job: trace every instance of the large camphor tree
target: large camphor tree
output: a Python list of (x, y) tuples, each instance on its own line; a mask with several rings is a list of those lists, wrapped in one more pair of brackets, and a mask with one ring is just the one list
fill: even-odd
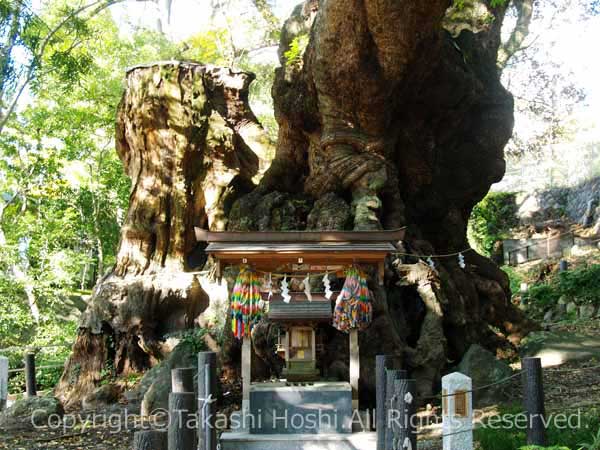
[[(468, 0), (452, 6), (449, 0), (411, 1), (387, 0), (307, 0), (296, 8), (281, 32), (280, 62), (272, 92), (279, 129), (274, 158), (257, 185), (253, 184), (271, 150), (267, 139), (247, 103), (249, 75), (190, 63), (161, 63), (133, 69), (127, 75), (127, 87), (117, 116), (117, 150), (132, 181), (130, 207), (122, 233), (117, 266), (97, 286), (58, 391), (68, 401), (90, 391), (107, 362), (120, 374), (150, 367), (165, 354), (164, 333), (206, 323), (212, 295), (202, 288), (199, 271), (206, 261), (200, 244), (195, 242), (193, 226), (208, 227), (215, 230), (389, 229), (407, 226), (404, 253), (423, 256), (452, 254), (469, 248), (465, 232), (472, 208), (505, 173), (504, 149), (513, 129), (513, 99), (500, 83), (501, 66), (522, 40), (531, 3), (518, 1), (519, 20), (508, 47), (501, 44), (501, 30), (507, 5), (497, 0)], [(361, 380), (365, 403), (374, 387), (375, 354), (397, 354), (417, 381), (421, 395), (433, 392), (444, 368), (460, 359), (473, 342), (507, 355), (532, 326), (512, 304), (507, 276), (493, 262), (471, 250), (464, 253), (466, 268), (461, 268), (457, 256), (434, 258), (435, 269), (416, 257), (390, 258), (383, 287), (374, 284), (374, 324), (361, 335)], [(331, 366), (346, 359), (345, 335), (332, 331), (325, 347)], [(221, 349), (224, 362), (232, 362), (235, 345), (226, 345)]]

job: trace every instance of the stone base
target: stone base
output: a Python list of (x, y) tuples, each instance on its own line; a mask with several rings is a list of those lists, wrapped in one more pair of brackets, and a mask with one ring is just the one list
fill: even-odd
[(244, 433), (226, 432), (222, 434), (220, 441), (222, 450), (321, 450), (325, 449), (330, 450), (372, 450), (376, 448), (376, 433), (333, 434), (307, 435), (303, 434), (282, 434), (260, 435)]
[(253, 384), (250, 391), (250, 412), (253, 423), (249, 426), (243, 428), (253, 434), (261, 435), (268, 434), (322, 434), (351, 433), (353, 412), (352, 407), (352, 390), (349, 383), (318, 382), (299, 385), (280, 383), (269, 383)]

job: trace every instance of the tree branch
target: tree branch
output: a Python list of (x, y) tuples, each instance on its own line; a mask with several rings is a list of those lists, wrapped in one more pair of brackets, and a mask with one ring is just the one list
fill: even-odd
[[(89, 10), (91, 11), (87, 19), (90, 19), (112, 5), (124, 2), (125, 0), (97, 0), (93, 2), (82, 6), (76, 9), (66, 16), (54, 26), (42, 40), (38, 52), (33, 55), (31, 62), (27, 69), (25, 77), (19, 86), (15, 90), (16, 93), (5, 112), (0, 111), (0, 133), (2, 132), (11, 115), (14, 111), (22, 95), (26, 88), (33, 79), (35, 75), (35, 70), (42, 66), (42, 59), (47, 48), (55, 35), (70, 21), (76, 17)], [(137, 0), (140, 1), (153, 1), (151, 0)]]
[(500, 48), (498, 54), (497, 66), (500, 72), (505, 68), (511, 57), (523, 48), (523, 43), (529, 33), (529, 29), (533, 16), (533, 6), (534, 0), (513, 0), (513, 4), (517, 12), (517, 22), (509, 38)]

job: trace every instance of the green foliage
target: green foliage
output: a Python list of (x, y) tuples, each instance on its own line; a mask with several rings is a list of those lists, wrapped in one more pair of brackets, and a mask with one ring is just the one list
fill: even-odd
[(526, 447), (521, 447), (521, 449), (519, 450), (570, 450), (568, 447), (560, 446), (543, 447), (539, 446), (524, 446)]
[(308, 45), (309, 41), (309, 36), (305, 34), (300, 34), (293, 39), (288, 50), (284, 54), (288, 65), (302, 65), (304, 53)]
[(205, 328), (195, 328), (187, 330), (170, 334), (165, 337), (172, 337), (180, 339), (180, 345), (182, 344), (188, 346), (192, 349), (192, 353), (196, 353), (207, 350), (205, 338), (208, 332)]
[(594, 264), (589, 266), (580, 267), (570, 271), (562, 272), (550, 278), (547, 282), (531, 286), (527, 295), (528, 300), (530, 304), (541, 309), (545, 309), (556, 304), (562, 296), (570, 299), (577, 300), (577, 303), (587, 303), (595, 305), (600, 305), (600, 264)]
[(588, 442), (579, 444), (580, 446), (579, 450), (600, 450), (600, 429), (598, 429), (598, 432), (594, 435), (591, 436), (592, 440)]
[(514, 294), (519, 292), (521, 288), (521, 284), (523, 283), (524, 277), (517, 272), (514, 267), (508, 266), (503, 266), (502, 269), (509, 277), (511, 292)]
[[(259, 79), (251, 85), (251, 104), (261, 106), (258, 115), (274, 138), (277, 131), (270, 92), (274, 71), (273, 64), (253, 62), (247, 49), (235, 48), (229, 28), (209, 28), (183, 43), (172, 42), (165, 34), (139, 28), (128, 34), (122, 33), (103, 1), (81, 14), (74, 14), (78, 6), (66, 0), (51, 0), (33, 8), (31, 1), (0, 0), (0, 34), (4, 45), (0, 57), (0, 235), (0, 348), (49, 345), (71, 342), (75, 339), (79, 309), (85, 307), (85, 297), (115, 261), (121, 226), (127, 210), (130, 182), (114, 149), (114, 124), (116, 109), (123, 93), (125, 68), (155, 60), (196, 59), (208, 64), (226, 65), (256, 73)], [(64, 362), (71, 348), (56, 350), (40, 350), (37, 357), (38, 367)], [(41, 389), (52, 388), (62, 369), (43, 369), (37, 374)], [(10, 115), (2, 114), (24, 85), (27, 99)], [(202, 330), (196, 330), (183, 338), (196, 348), (204, 346)], [(8, 353), (11, 369), (22, 368), (22, 348)], [(23, 387), (23, 376), (11, 375), (11, 392), (19, 392)], [(109, 369), (102, 379), (111, 380), (114, 373)], [(62, 23), (51, 36), (48, 32)], [(253, 42), (259, 49), (262, 42)]]
[(546, 283), (534, 285), (529, 288), (527, 295), (528, 300), (532, 303), (541, 308), (544, 309), (557, 303), (560, 296), (558, 292), (555, 287)]
[(590, 266), (577, 268), (577, 269), (560, 273), (553, 283), (557, 288), (560, 295), (565, 295), (571, 298), (576, 298), (580, 302), (600, 305), (600, 264), (595, 264)]
[[(467, 0), (454, 0), (453, 6), (459, 10), (463, 10), (467, 5)], [(490, 3), (491, 7), (495, 8), (498, 7), (506, 5), (508, 2), (508, 0), (491, 0)]]
[(517, 210), (515, 199), (515, 195), (511, 193), (495, 192), (491, 192), (478, 204), (474, 208), (472, 212), (468, 227), (468, 238), (477, 250), (489, 256), (492, 253), (495, 242), (507, 238), (509, 230), (518, 225), (518, 220), (516, 216)]
[[(579, 444), (590, 439), (590, 430), (597, 430), (600, 426), (600, 419), (597, 409), (592, 409), (582, 414), (578, 423), (573, 423), (573, 427), (565, 426), (558, 427), (551, 419), (547, 432), (548, 441), (552, 446), (546, 447), (527, 446), (526, 433), (522, 425), (518, 425), (518, 415), (522, 411), (517, 407), (502, 407), (498, 414), (503, 418), (500, 424), (494, 422), (494, 427), (482, 427), (475, 430), (474, 435), (475, 440), (479, 442), (481, 450), (531, 450), (544, 448), (548, 450), (589, 450), (584, 446), (589, 444)], [(591, 446), (591, 450), (596, 450), (599, 448)]]

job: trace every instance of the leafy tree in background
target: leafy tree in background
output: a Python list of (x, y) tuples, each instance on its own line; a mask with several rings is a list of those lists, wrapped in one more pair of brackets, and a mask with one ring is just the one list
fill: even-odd
[[(85, 308), (83, 298), (114, 262), (120, 227), (126, 210), (130, 187), (114, 148), (114, 116), (123, 91), (123, 75), (127, 67), (155, 60), (183, 58), (220, 65), (232, 63), (241, 69), (259, 72), (252, 94), (258, 104), (265, 104), (263, 118), (271, 127), (271, 134), (276, 135), (276, 124), (269, 109), (273, 65), (253, 63), (248, 49), (233, 47), (230, 30), (215, 28), (205, 30), (183, 43), (172, 42), (161, 30), (136, 28), (132, 34), (121, 35), (108, 10), (100, 7), (113, 2), (100, 2), (78, 14), (71, 1), (57, 0), (45, 4), (43, 10), (35, 13), (28, 2), (0, 1), (0, 19), (5, 33), (7, 24), (16, 24), (13, 33), (0, 36), (13, 46), (2, 46), (2, 130), (0, 134), (0, 280), (0, 348), (12, 345), (71, 341), (75, 328), (76, 311)], [(57, 31), (49, 39), (48, 34), (54, 27)], [(39, 47), (46, 40), (45, 49)]]
[[(69, 59), (86, 62), (86, 67), (68, 72), (61, 70), (38, 71), (29, 86), (31, 99), (29, 103), (6, 121), (6, 126), (0, 135), (0, 191), (2, 198), (0, 213), (0, 240), (3, 264), (0, 270), (0, 304), (3, 311), (17, 308), (23, 327), (6, 327), (7, 335), (0, 329), (0, 348), (6, 343), (27, 342), (31, 339), (31, 323), (40, 322), (39, 333), (55, 329), (56, 320), (75, 318), (69, 310), (86, 307), (78, 298), (78, 292), (89, 290), (114, 260), (121, 218), (125, 211), (130, 183), (123, 175), (121, 163), (114, 150), (114, 114), (123, 89), (122, 82), (125, 67), (152, 59), (171, 58), (177, 49), (160, 34), (142, 30), (127, 38), (119, 36), (119, 31), (108, 12), (104, 11), (86, 22), (86, 41), (69, 49)], [(46, 54), (42, 65), (51, 64), (56, 54)], [(61, 5), (56, 3), (46, 13), (51, 16)], [(23, 313), (29, 309), (29, 317)]]

